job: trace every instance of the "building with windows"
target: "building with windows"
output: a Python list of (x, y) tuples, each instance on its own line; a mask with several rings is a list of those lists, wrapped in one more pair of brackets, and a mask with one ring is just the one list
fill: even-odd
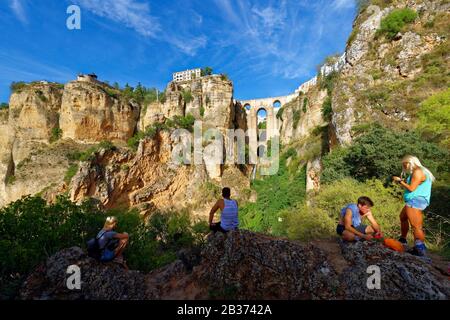
[(173, 81), (179, 82), (182, 81), (187, 81), (202, 77), (201, 76), (201, 69), (199, 68), (195, 68), (197, 69), (192, 69), (173, 73)]

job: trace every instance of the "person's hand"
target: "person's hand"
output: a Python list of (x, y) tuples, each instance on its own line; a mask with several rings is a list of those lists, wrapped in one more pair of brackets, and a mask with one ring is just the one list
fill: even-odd
[(376, 239), (381, 239), (383, 236), (381, 232), (381, 231), (377, 232), (376, 232), (373, 237)]
[(369, 234), (365, 235), (363, 235), (363, 238), (368, 241), (372, 240), (373, 238), (373, 236)]
[(394, 176), (393, 179), (393, 181), (397, 182), (401, 182), (402, 180), (403, 179), (397, 176)]

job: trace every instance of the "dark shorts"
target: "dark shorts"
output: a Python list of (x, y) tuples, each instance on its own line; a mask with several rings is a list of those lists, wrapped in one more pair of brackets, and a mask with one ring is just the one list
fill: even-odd
[(225, 233), (229, 232), (221, 227), (221, 223), (219, 222), (216, 223), (214, 223), (210, 226), (210, 230), (214, 232), (214, 233), (219, 232), (217, 231), (224, 233)]
[[(361, 224), (357, 226), (356, 227), (352, 225), (353, 229), (354, 228), (360, 232), (364, 234), (366, 234), (366, 230), (367, 226), (363, 224)], [(341, 236), (342, 236), (343, 233), (345, 229), (345, 227), (344, 225), (338, 224), (336, 230), (337, 234)]]
[(115, 257), (115, 250), (118, 246), (120, 241), (118, 240), (120, 239), (114, 239), (110, 240), (107, 246), (102, 252), (100, 260), (103, 262), (107, 262), (112, 261)]

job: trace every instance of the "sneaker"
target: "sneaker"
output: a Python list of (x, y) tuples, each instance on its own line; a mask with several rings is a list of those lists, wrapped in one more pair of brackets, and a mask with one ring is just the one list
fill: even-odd
[(423, 248), (422, 246), (416, 246), (412, 249), (407, 252), (410, 253), (410, 254), (416, 256), (425, 262), (429, 264), (431, 264), (432, 260), (426, 254), (426, 248), (423, 244)]

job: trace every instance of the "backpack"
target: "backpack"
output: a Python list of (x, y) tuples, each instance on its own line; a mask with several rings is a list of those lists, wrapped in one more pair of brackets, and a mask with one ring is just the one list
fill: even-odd
[[(87, 243), (87, 250), (88, 256), (89, 256), (99, 261), (101, 259), (102, 251), (104, 251), (100, 248), (99, 243), (99, 239), (107, 232), (105, 231), (104, 231), (98, 235), (94, 238), (90, 239)], [(107, 247), (108, 243), (107, 243), (105, 247)]]

